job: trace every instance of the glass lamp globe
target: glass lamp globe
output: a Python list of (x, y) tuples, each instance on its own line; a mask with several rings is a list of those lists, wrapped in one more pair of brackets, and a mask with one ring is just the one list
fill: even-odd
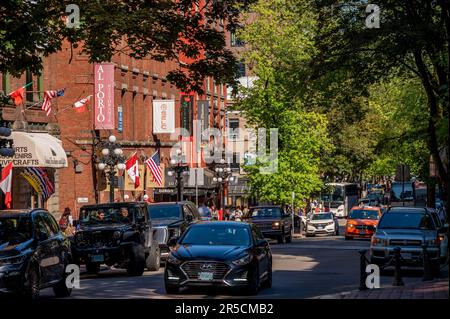
[(116, 141), (116, 137), (114, 135), (110, 135), (108, 139), (110, 143), (115, 143)]
[(114, 149), (114, 154), (118, 156), (122, 155), (123, 153), (122, 149), (121, 148), (118, 148)]
[(149, 197), (146, 193), (143, 197), (143, 200), (146, 201), (150, 198)]
[(177, 160), (173, 159), (170, 160), (171, 165), (176, 165), (177, 164)]
[(179, 149), (177, 149), (176, 152), (177, 155), (181, 155), (182, 151)]
[(127, 166), (123, 163), (119, 163), (118, 165), (117, 163), (117, 168), (120, 170), (124, 170), (126, 167)]
[(174, 174), (174, 172), (172, 171), (168, 171), (168, 176), (173, 176)]
[(229, 181), (232, 181), (230, 182), (234, 181), (234, 177), (232, 175), (230, 178), (229, 176)]
[(223, 168), (219, 168), (218, 172), (221, 173), (223, 172)]
[(226, 168), (227, 172), (231, 172), (231, 168), (229, 167)]
[(219, 182), (222, 182), (222, 178), (220, 176), (218, 179)]
[(103, 156), (105, 156), (109, 155), (109, 149), (105, 148), (101, 150), (101, 152)]
[(223, 159), (220, 159), (220, 163), (223, 164), (225, 163), (225, 159), (221, 158)]
[(104, 170), (106, 168), (106, 164), (104, 163), (99, 163), (98, 166), (99, 171), (100, 170)]
[(216, 182), (217, 182), (218, 179), (215, 177), (213, 177), (213, 181)]

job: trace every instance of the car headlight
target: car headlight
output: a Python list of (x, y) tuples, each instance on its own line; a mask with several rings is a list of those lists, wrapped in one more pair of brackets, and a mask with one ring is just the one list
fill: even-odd
[(273, 222), (272, 224), (272, 228), (275, 229), (279, 229), (280, 227), (280, 222)]
[(371, 240), (371, 244), (374, 246), (386, 246), (387, 241), (386, 239), (373, 236)]
[(330, 222), (326, 224), (328, 225), (326, 226), (334, 225), (336, 223), (332, 222)]
[(239, 259), (233, 261), (231, 262), (235, 265), (242, 266), (240, 265), (245, 265), (251, 262), (251, 258), (252, 259), (250, 255), (247, 255)]
[(353, 226), (355, 225), (351, 224), (346, 225), (350, 228), (355, 227)]
[(169, 263), (177, 265), (181, 263), (181, 261), (171, 254), (169, 254), (166, 260), (167, 263)]
[(19, 264), (24, 262), (27, 256), (28, 255), (23, 254), (21, 255), (11, 257), (3, 258), (0, 259), (0, 266), (5, 265), (10, 265)]

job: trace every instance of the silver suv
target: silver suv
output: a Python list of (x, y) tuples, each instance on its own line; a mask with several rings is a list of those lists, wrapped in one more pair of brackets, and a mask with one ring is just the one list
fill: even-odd
[(428, 247), (427, 249), (430, 259), (433, 272), (436, 276), (439, 272), (441, 262), (447, 260), (448, 248), (448, 239), (447, 234), (448, 228), (448, 224), (443, 226), (435, 209), (415, 207), (394, 207), (382, 216), (380, 220), (376, 231), (371, 241), (370, 254), (371, 262), (381, 266), (387, 263), (394, 255), (394, 249), (400, 246), (403, 265), (423, 267), (423, 244), (426, 243)]

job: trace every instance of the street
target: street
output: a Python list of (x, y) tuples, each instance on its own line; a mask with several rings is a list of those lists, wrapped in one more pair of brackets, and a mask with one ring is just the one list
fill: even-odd
[[(265, 299), (282, 298), (309, 298), (359, 289), (359, 249), (369, 248), (370, 240), (357, 240), (346, 241), (343, 236), (331, 237), (316, 236), (318, 237), (296, 239), (290, 244), (280, 244), (270, 241), (273, 255), (273, 288), (260, 290), (259, 295), (245, 298), (261, 298)], [(70, 298), (88, 299), (105, 298), (192, 298), (200, 299), (209, 298), (243, 298), (237, 294), (225, 290), (199, 289), (182, 290), (179, 295), (165, 295), (163, 283), (163, 267), (157, 272), (146, 271), (142, 277), (127, 277), (125, 270), (110, 270), (105, 266), (98, 276), (93, 276), (81, 273), (80, 289), (74, 289)], [(422, 270), (406, 270), (404, 280), (405, 284), (422, 280)], [(381, 287), (393, 285), (393, 272), (388, 270), (385, 276), (381, 276)], [(50, 288), (41, 292), (42, 299), (54, 298), (53, 292)], [(340, 221), (342, 235), (345, 218)], [(448, 273), (448, 267), (444, 273)]]

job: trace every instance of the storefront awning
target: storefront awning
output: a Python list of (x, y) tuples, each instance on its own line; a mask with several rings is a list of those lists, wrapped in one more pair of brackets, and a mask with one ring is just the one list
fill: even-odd
[(60, 140), (46, 133), (30, 133), (13, 131), (11, 136), (14, 144), (15, 154), (13, 158), (4, 157), (0, 157), (0, 165), (4, 167), (7, 164), (12, 161), (13, 163), (13, 167), (38, 167), (61, 168), (68, 166), (67, 156)]

